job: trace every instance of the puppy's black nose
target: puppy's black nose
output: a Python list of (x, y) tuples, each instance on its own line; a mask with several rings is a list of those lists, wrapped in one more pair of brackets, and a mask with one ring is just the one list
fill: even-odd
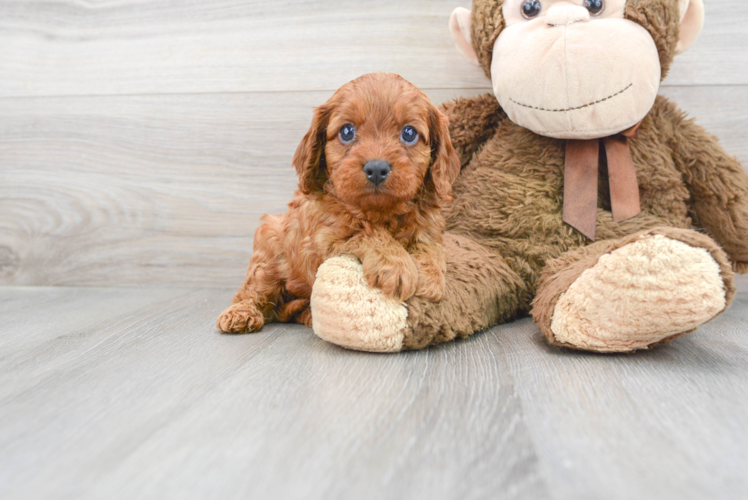
[(381, 160), (370, 160), (364, 166), (364, 171), (369, 181), (376, 186), (377, 186), (383, 182), (391, 172), (391, 168), (388, 162)]

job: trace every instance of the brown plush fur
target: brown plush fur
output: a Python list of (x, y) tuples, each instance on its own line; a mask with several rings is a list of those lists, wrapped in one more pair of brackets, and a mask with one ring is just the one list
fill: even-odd
[(446, 233), (444, 239), (447, 261), (446, 279), (447, 285), (440, 307), (424, 299), (415, 297), (408, 302), (408, 323), (403, 344), (403, 349), (420, 349), (429, 345), (466, 337), (474, 332), (483, 330), (495, 324), (513, 319), (518, 314), (518, 307), (524, 285), (521, 279), (499, 255), (468, 237)]
[[(639, 129), (639, 137), (629, 142), (639, 182), (642, 212), (632, 219), (619, 223), (612, 221), (605, 156), (601, 155), (596, 245), (563, 222), (563, 201), (565, 141), (537, 135), (507, 120), (493, 94), (444, 104), (443, 109), (449, 117), (451, 136), (464, 167), (453, 187), (455, 201), (447, 211), (447, 291), (440, 305), (414, 299), (409, 302), (408, 328), (404, 348), (417, 348), (467, 335), (531, 310), (534, 301), (533, 316), (552, 343), (549, 323), (557, 297), (586, 269), (594, 265), (601, 254), (624, 245), (635, 234), (647, 231), (667, 236), (708, 250), (720, 266), (728, 305), (734, 296), (733, 271), (748, 271), (748, 177), (739, 163), (722, 149), (716, 140), (665, 98), (659, 97)], [(659, 51), (664, 76), (676, 50), (678, 22), (677, 0), (629, 0), (625, 15), (651, 32)], [(500, 0), (473, 0), (472, 40), (483, 68), (490, 75), (491, 49), (503, 26)]]
[[(221, 314), (217, 326), (224, 332), (239, 333), (258, 330), (268, 321), (295, 321), (311, 325), (310, 296), (318, 267), (328, 258), (346, 253), (353, 254), (361, 260), (368, 283), (392, 297), (404, 300), (414, 295), (430, 301), (439, 301), (444, 291), (445, 261), (441, 238), (445, 223), (440, 208), (451, 199), (451, 186), (459, 170), (459, 159), (451, 144), (446, 117), (434, 107), (424, 94), (399, 76), (380, 73), (364, 76), (344, 86), (325, 104), (315, 110), (312, 126), (297, 149), (293, 162), (300, 178), (299, 189), (285, 214), (264, 216), (264, 223), (255, 234), (254, 251), (249, 264), (246, 281), (233, 300), (234, 304)], [(368, 181), (363, 169), (366, 161), (385, 159), (393, 168), (385, 181), (377, 187)], [(409, 146), (399, 139), (404, 125), (412, 125), (420, 135), (417, 143)], [(347, 145), (338, 139), (339, 128), (349, 123), (356, 126), (356, 139)]]

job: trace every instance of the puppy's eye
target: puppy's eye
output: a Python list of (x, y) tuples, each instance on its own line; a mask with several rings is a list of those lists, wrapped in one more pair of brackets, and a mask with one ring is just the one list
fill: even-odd
[(407, 125), (402, 129), (401, 136), (401, 140), (408, 145), (412, 145), (416, 143), (419, 137), (417, 131), (411, 126)]
[(355, 127), (351, 124), (346, 124), (341, 127), (339, 133), (339, 137), (341, 142), (345, 144), (352, 142), (355, 138), (356, 134)]

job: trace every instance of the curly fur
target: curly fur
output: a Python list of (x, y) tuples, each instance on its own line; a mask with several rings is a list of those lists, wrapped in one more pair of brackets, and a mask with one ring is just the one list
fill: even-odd
[[(444, 291), (445, 261), (441, 238), (445, 223), (441, 206), (451, 200), (451, 185), (459, 171), (459, 159), (450, 141), (447, 118), (415, 87), (397, 75), (378, 73), (361, 77), (340, 88), (329, 101), (315, 110), (312, 125), (297, 149), (293, 162), (299, 177), (299, 189), (285, 214), (264, 216), (262, 225), (255, 234), (254, 251), (249, 264), (246, 281), (233, 299), (234, 305), (225, 310), (218, 319), (218, 328), (225, 332), (239, 333), (258, 330), (268, 321), (297, 321), (311, 326), (310, 297), (318, 268), (327, 258), (350, 253), (361, 261), (368, 284), (381, 289), (387, 296), (405, 300), (414, 295), (433, 301), (439, 301)], [(368, 181), (363, 169), (365, 162), (376, 159), (388, 161), (392, 169), (385, 181), (377, 187)], [(407, 123), (419, 132), (419, 142), (410, 146), (399, 141), (401, 130)], [(347, 122), (356, 126), (356, 139), (348, 145), (337, 139), (338, 132)]]

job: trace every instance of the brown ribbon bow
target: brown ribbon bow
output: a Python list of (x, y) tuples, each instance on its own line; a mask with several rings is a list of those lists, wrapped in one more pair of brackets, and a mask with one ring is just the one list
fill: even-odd
[[(563, 220), (594, 242), (596, 234), (599, 156), (600, 138), (590, 140), (567, 140), (564, 179), (564, 197)], [(632, 218), (640, 212), (639, 188), (628, 142), (628, 138), (636, 138), (641, 122), (635, 126), (620, 133), (603, 139), (608, 167), (611, 204), (614, 222), (619, 222)]]

